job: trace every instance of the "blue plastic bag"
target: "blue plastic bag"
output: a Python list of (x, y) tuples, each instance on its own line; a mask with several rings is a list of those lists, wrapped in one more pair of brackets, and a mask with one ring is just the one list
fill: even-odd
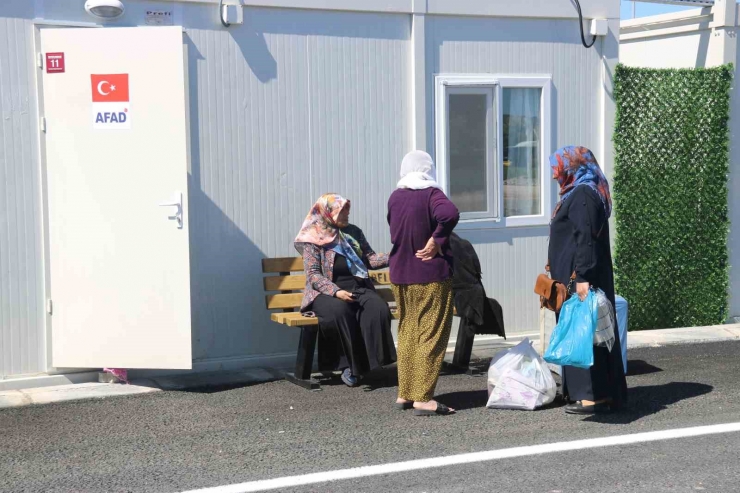
[(625, 375), (627, 372), (627, 348), (628, 344), (627, 339), (628, 335), (628, 301), (618, 295), (615, 297), (616, 301), (616, 315), (619, 333), (620, 342)]
[(578, 296), (573, 296), (562, 305), (558, 323), (552, 333), (550, 342), (543, 358), (549, 363), (564, 366), (570, 366), (587, 369), (593, 366), (593, 343), (598, 317), (598, 302), (594, 292), (590, 290), (586, 299), (582, 302)]

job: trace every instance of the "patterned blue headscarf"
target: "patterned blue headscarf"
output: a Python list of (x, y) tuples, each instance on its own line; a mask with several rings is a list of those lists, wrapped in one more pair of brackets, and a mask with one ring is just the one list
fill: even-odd
[(612, 208), (612, 202), (608, 183), (592, 152), (587, 148), (579, 146), (567, 146), (556, 151), (550, 158), (550, 164), (553, 171), (553, 177), (559, 182), (561, 198), (556, 207), (553, 216), (557, 213), (560, 207), (575, 189), (581, 185), (587, 185), (597, 192), (605, 209), (607, 219), (611, 216)]
[[(359, 243), (350, 235), (340, 231), (339, 236), (339, 241), (330, 249), (345, 257), (346, 260), (351, 273), (355, 277), (367, 279), (369, 276), (368, 271), (360, 256), (357, 252), (359, 248)], [(358, 248), (354, 248), (356, 244)]]

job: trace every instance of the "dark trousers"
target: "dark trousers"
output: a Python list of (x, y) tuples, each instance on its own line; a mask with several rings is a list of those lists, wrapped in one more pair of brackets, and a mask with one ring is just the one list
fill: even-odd
[(626, 387), (618, 328), (615, 323), (614, 329), (617, 336), (610, 353), (606, 347), (594, 347), (594, 363), (592, 367), (587, 369), (566, 366), (562, 367), (563, 394), (570, 400), (575, 401), (587, 400), (592, 401), (598, 401), (611, 398), (613, 406), (618, 406), (626, 400)]
[(589, 400), (590, 401), (597, 401), (611, 397), (608, 367), (608, 359), (609, 353), (606, 347), (594, 347), (594, 365), (588, 369), (578, 368), (570, 366), (562, 366), (564, 391), (569, 399), (573, 401)]
[(311, 309), (319, 319), (319, 369), (324, 371), (342, 369), (349, 367), (354, 375), (362, 375), (372, 370), (396, 362), (396, 352), (391, 331), (391, 314), (387, 303), (372, 289), (359, 288), (353, 291), (358, 296), (356, 302), (350, 303), (325, 295), (320, 295), (314, 300)]

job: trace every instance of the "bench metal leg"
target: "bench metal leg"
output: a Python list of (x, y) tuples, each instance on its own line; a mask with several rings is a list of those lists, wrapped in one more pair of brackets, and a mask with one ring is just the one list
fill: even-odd
[(464, 326), (463, 328), (464, 320), (459, 328), (452, 363), (447, 365), (448, 371), (457, 372), (462, 372), (471, 375), (477, 374), (477, 371), (470, 369), (470, 362), (474, 340), (474, 335), (469, 334)]
[(286, 379), (293, 383), (309, 390), (319, 390), (320, 386), (319, 382), (311, 378), (313, 360), (318, 334), (318, 326), (307, 326), (302, 328), (295, 368), (295, 373), (286, 373)]

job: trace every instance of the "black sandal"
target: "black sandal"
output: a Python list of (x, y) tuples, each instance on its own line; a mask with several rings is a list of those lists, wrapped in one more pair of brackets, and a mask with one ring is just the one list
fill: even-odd
[(455, 413), (455, 411), (450, 410), (450, 408), (443, 404), (438, 402), (437, 407), (434, 411), (421, 409), (414, 409), (414, 416), (429, 416), (442, 415), (440, 416), (450, 415)]
[(408, 410), (413, 408), (413, 401), (407, 401), (409, 402), (397, 403), (399, 402), (394, 403), (394, 407), (398, 410), (403, 411)]

